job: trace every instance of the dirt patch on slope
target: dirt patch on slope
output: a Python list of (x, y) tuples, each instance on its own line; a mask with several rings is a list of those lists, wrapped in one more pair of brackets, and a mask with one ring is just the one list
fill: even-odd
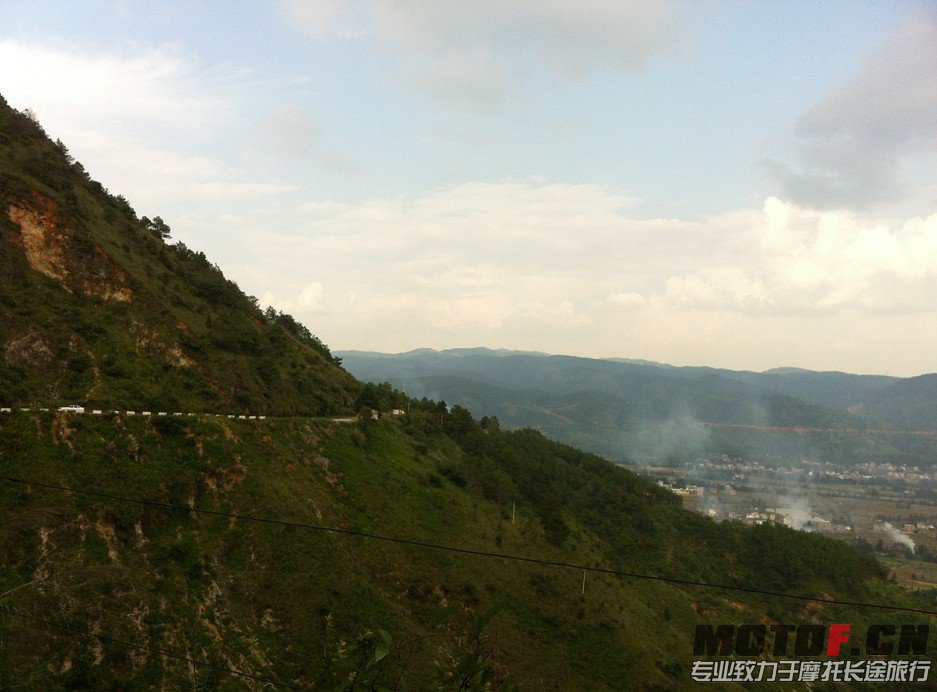
[(8, 217), (19, 226), (22, 246), (30, 267), (41, 274), (58, 281), (69, 291), (77, 290), (89, 295), (94, 295), (110, 302), (130, 302), (133, 296), (131, 289), (127, 286), (125, 273), (100, 247), (94, 244), (85, 230), (62, 223), (57, 212), (57, 206), (54, 200), (36, 193), (31, 201), (22, 200), (8, 204)]

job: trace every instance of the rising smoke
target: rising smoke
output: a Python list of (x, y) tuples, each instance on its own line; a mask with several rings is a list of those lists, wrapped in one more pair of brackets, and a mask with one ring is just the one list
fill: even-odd
[(892, 540), (894, 542), (909, 548), (913, 554), (915, 551), (916, 545), (912, 539), (906, 534), (900, 531), (888, 522), (882, 522), (882, 529)]
[(788, 521), (789, 526), (796, 530), (809, 531), (813, 531), (813, 527), (810, 524), (815, 514), (808, 500), (802, 497), (795, 497), (786, 496), (779, 498), (778, 508)]
[(692, 460), (704, 449), (709, 439), (709, 432), (685, 406), (677, 406), (667, 419), (636, 425), (628, 454), (631, 458), (665, 460), (671, 457), (681, 457), (687, 460)]

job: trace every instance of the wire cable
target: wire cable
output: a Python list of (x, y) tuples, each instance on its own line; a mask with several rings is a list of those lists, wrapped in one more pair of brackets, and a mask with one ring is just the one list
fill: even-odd
[(143, 505), (160, 507), (173, 510), (316, 531), (346, 535), (434, 550), (564, 568), (650, 581), (656, 581), (687, 586), (735, 591), (808, 602), (816, 602), (828, 605), (842, 605), (912, 613), (937, 617), (937, 611), (900, 606), (855, 601), (833, 600), (815, 597), (777, 592), (749, 587), (721, 584), (598, 567), (588, 565), (452, 546), (329, 526), (189, 507), (170, 503), (132, 498), (96, 491), (38, 482), (0, 475), (0, 479), (8, 482)]
[[(157, 654), (168, 658), (201, 666), (209, 666), (214, 665), (212, 662), (180, 655), (117, 638), (90, 632), (82, 629), (43, 618), (25, 614), (6, 606), (0, 605), (0, 610), (10, 615), (67, 631), (71, 633), (125, 646), (131, 648)], [(300, 688), (265, 677), (240, 671), (229, 666), (224, 666), (226, 672), (238, 676), (251, 679), (287, 689), (300, 689)]]

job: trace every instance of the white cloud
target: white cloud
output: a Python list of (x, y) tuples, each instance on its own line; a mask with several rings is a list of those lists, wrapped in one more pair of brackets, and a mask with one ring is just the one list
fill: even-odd
[(925, 170), (933, 171), (937, 161), (937, 14), (920, 14), (912, 17), (887, 37), (878, 49), (868, 55), (859, 76), (833, 90), (801, 118), (796, 129), (799, 147), (798, 163), (768, 163), (769, 170), (783, 182), (787, 193), (794, 202), (819, 208), (867, 208), (873, 205), (898, 201), (914, 193), (915, 187), (932, 185), (932, 176), (917, 181), (910, 173), (913, 161), (926, 161)]
[(322, 302), (324, 293), (324, 288), (322, 284), (317, 282), (313, 282), (306, 285), (300, 293), (296, 302), (296, 310), (300, 312), (314, 312), (321, 311), (324, 307)]
[(615, 305), (628, 308), (641, 307), (645, 306), (648, 302), (647, 297), (635, 292), (623, 292), (609, 296), (608, 301)]
[(291, 20), (303, 29), (317, 36), (324, 36), (333, 32), (350, 38), (363, 32), (371, 20), (365, 8), (360, 2), (351, 2), (347, 0), (316, 0), (312, 2), (308, 0), (282, 0), (282, 4)]
[[(134, 53), (98, 52), (24, 45), (14, 40), (0, 41), (0, 89), (13, 107), (34, 109), (50, 137), (62, 139), (91, 175), (118, 194), (125, 196), (143, 214), (159, 214), (173, 225), (185, 203), (238, 203), (297, 190), (296, 185), (252, 180), (228, 159), (192, 151), (210, 152), (212, 140), (236, 129), (234, 106), (223, 75), (205, 76), (195, 63), (169, 48), (147, 48)], [(270, 124), (282, 141), (298, 146), (315, 135), (305, 114), (284, 110), (273, 112)]]
[(182, 192), (183, 196), (202, 201), (229, 202), (236, 200), (241, 201), (248, 199), (266, 198), (281, 193), (296, 191), (300, 188), (295, 185), (287, 185), (272, 183), (237, 182), (218, 180), (209, 180), (200, 182), (189, 188), (187, 192)]
[[(310, 202), (272, 215), (264, 208), (229, 220), (222, 263), (244, 288), (302, 320), (332, 347), (399, 351), (422, 346), (451, 347), (470, 344), (742, 367), (772, 367), (783, 364), (843, 369), (845, 361), (874, 372), (920, 372), (931, 357), (922, 347), (937, 319), (930, 297), (937, 292), (937, 216), (889, 224), (841, 212), (818, 212), (770, 198), (761, 209), (744, 209), (697, 221), (635, 218), (631, 196), (615, 188), (531, 179), (496, 183), (474, 182), (356, 204)], [(888, 343), (900, 343), (901, 354), (885, 366), (881, 361)]]
[(508, 67), (488, 52), (475, 50), (449, 53), (435, 57), (431, 68), (427, 67), (425, 60), (417, 59), (405, 69), (404, 80), (409, 86), (426, 95), (434, 102), (453, 109), (477, 113), (485, 113), (495, 108), (512, 94), (511, 78)]
[(261, 124), (260, 129), (263, 136), (278, 152), (289, 156), (300, 157), (308, 156), (321, 139), (321, 125), (309, 109), (293, 105), (285, 105), (277, 108), (268, 114)]
[(389, 3), (380, 2), (342, 3), (306, 3), (299, 0), (284, 0), (287, 15), (301, 28), (321, 37), (330, 32), (354, 35), (369, 33), (398, 61), (402, 79), (439, 103), (471, 111), (488, 110), (519, 90), (530, 80), (543, 76), (557, 85), (576, 81), (597, 70), (626, 71), (643, 68), (651, 59), (672, 50), (681, 38), (674, 6), (669, 0), (635, 0), (625, 3), (609, 0), (584, 0), (574, 3), (545, 3), (532, 0), (515, 0), (506, 3), (489, 0), (456, 0), (440, 4), (431, 0), (413, 0)]
[(189, 64), (177, 54), (164, 48), (149, 48), (133, 55), (106, 53), (94, 54), (24, 45), (14, 40), (0, 41), (0, 82), (8, 102), (35, 109), (44, 126), (55, 138), (59, 130), (86, 129), (108, 130), (131, 123), (173, 128), (178, 130), (206, 125), (219, 111), (219, 101), (203, 93)]
[(292, 225), (304, 230), (287, 236), (259, 236), (260, 256), (286, 255), (325, 284), (351, 287), (359, 298), (355, 310), (370, 310), (368, 301), (384, 310), (411, 311), (409, 316), (444, 328), (473, 321), (496, 327), (509, 320), (556, 321), (586, 315), (596, 320), (610, 310), (660, 308), (671, 310), (724, 310), (745, 314), (825, 314), (841, 310), (902, 311), (923, 309), (922, 296), (937, 276), (937, 215), (892, 228), (842, 212), (815, 212), (769, 198), (761, 210), (743, 210), (697, 222), (630, 217), (630, 197), (607, 187), (529, 180), (498, 183), (474, 183), (428, 191), (418, 196), (371, 200), (360, 205), (302, 204)]
[[(276, 220), (276, 227), (302, 230), (281, 235), (272, 230), (268, 218), (265, 231), (248, 230), (250, 219), (235, 241), (246, 244), (250, 265), (242, 263), (239, 276), (252, 275), (251, 290), (269, 297), (297, 294), (310, 275), (333, 291), (329, 318), (345, 334), (373, 325), (372, 336), (435, 334), (462, 335), (474, 341), (491, 332), (567, 330), (593, 322), (590, 305), (622, 285), (620, 278), (609, 274), (624, 265), (618, 255), (635, 255), (641, 238), (660, 237), (663, 224), (648, 222), (645, 227), (628, 219), (624, 211), (632, 204), (631, 197), (606, 187), (525, 180), (499, 183), (476, 182), (431, 190), (416, 196), (372, 200), (358, 205), (311, 203), (298, 206), (295, 216)], [(279, 300), (277, 307), (302, 313), (300, 302)], [(309, 315), (310, 322), (322, 323), (323, 316)], [(605, 286), (602, 296), (596, 296), (593, 286)], [(675, 223), (679, 235), (687, 228)]]
[(261, 295), (260, 302), (263, 306), (271, 306), (283, 312), (299, 315), (324, 312), (325, 308), (323, 301), (325, 290), (323, 285), (318, 282), (311, 282), (302, 287), (295, 298), (280, 299), (270, 291), (266, 291)]
[(514, 314), (515, 310), (511, 297), (502, 291), (450, 290), (443, 281), (433, 279), (418, 288), (414, 286), (410, 291), (374, 297), (374, 307), (410, 321), (417, 316), (417, 323), (423, 323), (434, 330), (447, 331), (480, 330), (490, 331), (501, 328), (507, 318)]
[(158, 142), (144, 136), (136, 137), (112, 134), (97, 129), (74, 131), (68, 139), (69, 148), (91, 173), (92, 177), (99, 180), (117, 194), (124, 195), (141, 214), (161, 215), (168, 220), (172, 217), (172, 210), (188, 204), (200, 209), (204, 204), (226, 203), (231, 205), (297, 190), (297, 185), (247, 181), (241, 171), (222, 160), (162, 147)]
[(937, 278), (937, 213), (925, 219), (913, 219), (894, 229), (878, 222), (860, 219), (847, 212), (818, 212), (797, 208), (773, 198), (766, 201), (761, 222), (751, 229), (751, 253), (738, 256), (736, 266), (702, 266), (694, 271), (667, 279), (665, 297), (673, 306), (751, 310), (772, 313), (826, 314), (841, 310), (880, 311), (931, 310), (929, 298)]
[(582, 0), (576, 3), (544, 3), (533, 0), (517, 0), (508, 4), (491, 0), (451, 2), (441, 5), (430, 0), (414, 0), (407, 2), (374, 4), (382, 35), (401, 48), (427, 55), (450, 53), (481, 52), (545, 64), (553, 76), (566, 79), (575, 78), (596, 68), (628, 69), (643, 66), (652, 56), (669, 48), (675, 39), (673, 9), (670, 3), (657, 0), (640, 0), (624, 3), (607, 0)]

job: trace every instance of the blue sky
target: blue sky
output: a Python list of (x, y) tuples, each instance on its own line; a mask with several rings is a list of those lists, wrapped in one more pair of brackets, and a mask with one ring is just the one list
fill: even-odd
[(141, 215), (162, 215), (178, 240), (204, 251), (248, 292), (299, 317), (331, 347), (392, 351), (477, 345), (756, 369), (786, 365), (908, 375), (936, 370), (929, 340), (937, 331), (937, 215), (937, 11), (928, 2), (556, 2), (300, 2), (9, 2), (0, 4), (0, 91), (14, 107), (31, 109), (110, 190), (125, 195)]

